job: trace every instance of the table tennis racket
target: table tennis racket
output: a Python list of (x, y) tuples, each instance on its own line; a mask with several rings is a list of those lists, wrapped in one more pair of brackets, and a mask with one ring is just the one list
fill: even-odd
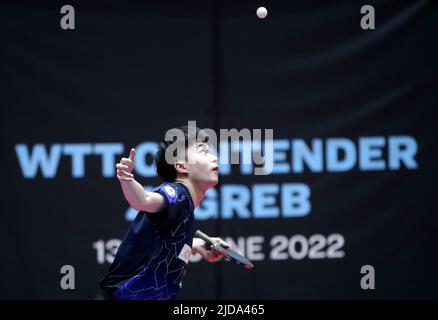
[(207, 235), (201, 231), (197, 229), (194, 236), (203, 240), (212, 245), (214, 249), (224, 255), (225, 259), (230, 260), (228, 261), (233, 261), (244, 266), (245, 269), (250, 269), (254, 266), (252, 262), (245, 257), (238, 253), (234, 250), (230, 248), (226, 248)]

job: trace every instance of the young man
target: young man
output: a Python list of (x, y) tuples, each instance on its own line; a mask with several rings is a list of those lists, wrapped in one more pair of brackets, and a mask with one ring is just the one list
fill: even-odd
[[(108, 273), (101, 281), (101, 288), (105, 297), (114, 299), (131, 300), (175, 299), (179, 290), (182, 286), (182, 281), (187, 269), (188, 261), (191, 251), (198, 253), (209, 262), (215, 262), (223, 258), (221, 254), (211, 249), (203, 240), (193, 237), (194, 210), (200, 203), (209, 189), (218, 183), (218, 170), (217, 157), (211, 153), (208, 143), (208, 136), (204, 135), (196, 127), (196, 137), (191, 137), (187, 126), (175, 128), (184, 134), (183, 144), (184, 155), (176, 155), (177, 160), (170, 163), (166, 160), (166, 150), (175, 143), (163, 140), (159, 145), (155, 160), (158, 175), (166, 182), (148, 192), (134, 178), (133, 172), (135, 157), (135, 149), (131, 149), (129, 158), (123, 158), (116, 166), (123, 193), (131, 207), (139, 211), (123, 240)], [(228, 247), (221, 239), (215, 237), (215, 240)]]

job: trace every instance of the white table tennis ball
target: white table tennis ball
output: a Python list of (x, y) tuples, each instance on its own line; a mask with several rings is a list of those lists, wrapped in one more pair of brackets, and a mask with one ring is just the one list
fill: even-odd
[(266, 8), (264, 7), (259, 7), (256, 12), (257, 16), (261, 19), (263, 19), (267, 16), (268, 12)]

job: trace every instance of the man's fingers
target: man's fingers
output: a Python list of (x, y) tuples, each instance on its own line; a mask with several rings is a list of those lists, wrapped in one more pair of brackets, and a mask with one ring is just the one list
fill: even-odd
[(204, 247), (200, 246), (196, 248), (197, 252), (198, 253), (203, 257), (205, 258), (206, 254), (207, 256), (207, 251)]
[(135, 179), (131, 178), (124, 177), (122, 176), (118, 176), (119, 181), (120, 180), (127, 181), (132, 181)]
[(135, 150), (133, 147), (130, 152), (129, 159), (132, 161), (134, 161), (135, 155)]
[(129, 167), (126, 165), (118, 163), (117, 165), (116, 163), (116, 168), (122, 170), (129, 170)]
[(210, 252), (209, 256), (208, 261), (213, 262), (217, 262), (221, 260), (224, 256), (223, 254), (216, 252), (218, 251), (213, 251), (211, 252)]
[(221, 255), (216, 256), (215, 258), (215, 262), (217, 262), (223, 259), (224, 255), (221, 254)]
[(132, 160), (128, 158), (122, 158), (120, 161), (120, 163), (125, 164), (131, 164), (132, 162)]
[(119, 169), (118, 171), (117, 169), (117, 174), (118, 178), (120, 176), (128, 178), (132, 178), (131, 179), (135, 176), (134, 175), (125, 171)]
[(224, 241), (220, 238), (212, 238), (221, 245), (226, 248), (229, 248), (230, 246), (229, 244)]
[(128, 166), (129, 168), (133, 168), (133, 164), (132, 160), (131, 160), (127, 158), (122, 158), (120, 162), (120, 164)]
[(129, 177), (131, 177), (131, 179), (134, 175), (130, 173), (123, 170), (120, 170), (119, 168), (118, 173), (119, 175), (123, 175)]
[(120, 180), (128, 181), (132, 181), (135, 179), (126, 177), (118, 175), (117, 174), (117, 178)]

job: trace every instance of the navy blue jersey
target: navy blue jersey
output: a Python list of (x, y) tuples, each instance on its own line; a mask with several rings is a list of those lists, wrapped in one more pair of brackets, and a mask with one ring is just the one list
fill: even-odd
[(162, 212), (153, 213), (139, 212), (131, 225), (122, 242), (107, 275), (101, 281), (101, 288), (110, 294), (114, 299), (131, 300), (175, 299), (180, 288), (187, 268), (193, 237), (194, 205), (187, 187), (180, 183), (164, 183), (151, 191), (162, 194), (167, 204)]

